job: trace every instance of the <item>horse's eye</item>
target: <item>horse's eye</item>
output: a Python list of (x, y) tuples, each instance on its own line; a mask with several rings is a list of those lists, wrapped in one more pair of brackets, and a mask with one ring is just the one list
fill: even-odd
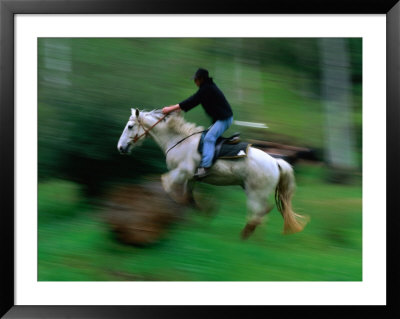
[(133, 127), (133, 125), (129, 125), (128, 128), (128, 129), (132, 129)]

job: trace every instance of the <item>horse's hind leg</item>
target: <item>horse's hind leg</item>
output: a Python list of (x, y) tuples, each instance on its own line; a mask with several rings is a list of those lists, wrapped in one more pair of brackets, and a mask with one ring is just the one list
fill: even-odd
[(241, 238), (246, 239), (251, 236), (251, 235), (259, 224), (263, 221), (263, 217), (267, 214), (272, 210), (274, 206), (273, 202), (268, 200), (268, 196), (262, 193), (255, 190), (246, 190), (247, 196), (247, 202), (248, 214), (249, 214), (247, 222), (241, 233)]

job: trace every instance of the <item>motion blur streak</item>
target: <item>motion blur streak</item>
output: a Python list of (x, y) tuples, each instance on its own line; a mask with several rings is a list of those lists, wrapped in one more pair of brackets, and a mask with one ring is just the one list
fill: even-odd
[[(39, 210), (38, 279), (42, 281), (148, 281), (362, 281), (362, 191), (361, 187), (362, 145), (362, 39), (275, 38), (271, 39), (233, 38), (39, 38), (38, 43), (38, 109), (39, 123), (38, 142)], [(303, 232), (288, 236), (282, 236), (282, 218), (275, 207), (263, 223), (247, 241), (241, 241), (239, 234), (246, 221), (246, 196), (240, 187), (217, 187), (196, 183), (194, 196), (202, 209), (198, 210), (177, 204), (164, 193), (159, 176), (167, 171), (163, 153), (152, 140), (148, 139), (128, 156), (121, 156), (115, 147), (133, 108), (151, 110), (178, 103), (193, 94), (197, 88), (191, 78), (198, 67), (207, 68), (233, 108), (235, 122), (225, 135), (240, 131), (242, 139), (271, 154), (283, 157), (294, 166), (297, 188), (293, 204), (295, 211), (310, 216), (311, 222)], [(206, 127), (212, 123), (200, 106), (183, 115), (187, 121)]]

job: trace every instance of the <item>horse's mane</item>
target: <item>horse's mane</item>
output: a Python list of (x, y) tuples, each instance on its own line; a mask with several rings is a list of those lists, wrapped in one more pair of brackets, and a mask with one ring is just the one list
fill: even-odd
[(186, 122), (183, 117), (182, 115), (174, 114), (172, 115), (171, 115), (167, 121), (167, 125), (172, 129), (178, 133), (180, 133), (184, 135), (189, 135), (193, 133), (203, 131), (204, 129), (203, 127), (195, 125), (194, 123)]
[[(204, 131), (204, 127), (195, 125), (194, 123), (186, 122), (182, 115), (177, 112), (173, 112), (168, 114), (166, 118), (166, 125), (171, 129), (176, 132), (184, 135), (188, 135), (192, 134), (196, 132)], [(164, 115), (161, 110), (154, 110), (153, 109), (152, 114), (159, 118), (160, 118)]]

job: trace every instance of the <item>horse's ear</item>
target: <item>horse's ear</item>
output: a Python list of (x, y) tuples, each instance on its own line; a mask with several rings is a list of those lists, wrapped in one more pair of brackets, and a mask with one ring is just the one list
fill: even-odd
[(138, 119), (139, 117), (139, 113), (140, 113), (139, 109), (136, 109), (135, 114)]

